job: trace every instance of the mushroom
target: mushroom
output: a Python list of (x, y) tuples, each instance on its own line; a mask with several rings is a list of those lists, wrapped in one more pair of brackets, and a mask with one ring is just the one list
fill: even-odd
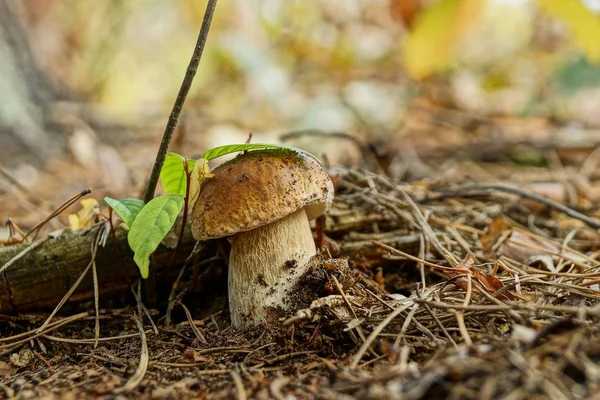
[(309, 268), (309, 261), (316, 253), (315, 244), (308, 221), (323, 214), (333, 202), (333, 185), (327, 173), (315, 159), (303, 153), (285, 149), (248, 151), (212, 170), (214, 177), (204, 182), (192, 212), (192, 231), (196, 240), (232, 236), (228, 280), (229, 302), (232, 325), (237, 328), (246, 329), (259, 325), (272, 325), (283, 312), (290, 308), (290, 295), (299, 279)]

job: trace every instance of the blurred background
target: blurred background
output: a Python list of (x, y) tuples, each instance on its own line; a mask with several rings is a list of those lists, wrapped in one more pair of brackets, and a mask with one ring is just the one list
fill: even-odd
[[(172, 144), (172, 150), (191, 158), (217, 145), (245, 142), (251, 132), (256, 143), (285, 143), (310, 150), (331, 165), (369, 168), (402, 180), (507, 181), (516, 184), (553, 179), (593, 188), (598, 179), (600, 134), (600, 0), (220, 0), (217, 7), (206, 49)], [(87, 187), (93, 188), (92, 197), (141, 197), (169, 114), (197, 38), (206, 4), (203, 0), (107, 0), (98, 2), (75, 0), (0, 0), (0, 221), (10, 217), (24, 227), (33, 226), (63, 201)]]

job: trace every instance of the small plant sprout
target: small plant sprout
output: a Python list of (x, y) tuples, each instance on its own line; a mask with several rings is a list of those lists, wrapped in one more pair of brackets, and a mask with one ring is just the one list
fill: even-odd
[[(174, 153), (168, 153), (160, 173), (160, 178), (165, 194), (153, 199), (146, 204), (142, 200), (129, 198), (119, 200), (106, 197), (105, 201), (119, 215), (128, 231), (128, 243), (135, 254), (134, 259), (139, 268), (143, 278), (148, 277), (149, 271), (150, 257), (171, 229), (181, 211), (185, 208), (182, 226), (186, 223), (187, 209), (192, 207), (201, 191), (202, 184), (208, 179), (213, 177), (208, 166), (208, 161), (231, 153), (261, 149), (273, 149), (298, 154), (302, 158), (309, 158), (314, 164), (316, 157), (289, 147), (267, 144), (236, 144), (218, 147), (208, 150), (199, 160), (191, 160)], [(180, 240), (183, 233), (183, 228), (180, 234)]]

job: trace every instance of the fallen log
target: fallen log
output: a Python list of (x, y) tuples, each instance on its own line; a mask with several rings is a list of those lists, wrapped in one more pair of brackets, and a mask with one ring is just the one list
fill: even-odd
[[(66, 231), (56, 237), (47, 238), (40, 242), (0, 247), (0, 268), (15, 259), (0, 275), (0, 313), (9, 314), (54, 308), (92, 260), (92, 244), (99, 226), (91, 229), (78, 231)], [(104, 246), (98, 246), (95, 260), (97, 269), (99, 293), (103, 296), (128, 290), (129, 284), (139, 277), (139, 271), (133, 260), (133, 254), (128, 245), (125, 231), (118, 228), (116, 236), (118, 254), (110, 237)], [(159, 278), (164, 274), (174, 250), (161, 245), (153, 255), (153, 266), (156, 270)], [(93, 298), (93, 281), (92, 274), (88, 273), (71, 297), (68, 302), (79, 302)], [(174, 265), (182, 265), (193, 249), (194, 242), (190, 235), (185, 236)]]

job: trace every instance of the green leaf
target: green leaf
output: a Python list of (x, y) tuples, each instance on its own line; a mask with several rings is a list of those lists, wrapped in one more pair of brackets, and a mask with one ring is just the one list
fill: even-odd
[(109, 206), (114, 210), (128, 227), (130, 228), (136, 217), (140, 211), (144, 206), (144, 202), (142, 200), (133, 198), (126, 198), (117, 200), (109, 197), (105, 197), (104, 199)]
[(128, 235), (128, 242), (131, 248), (135, 252), (134, 260), (137, 264), (143, 278), (147, 278), (149, 270), (149, 257), (153, 253), (175, 223), (176, 219), (184, 204), (184, 197), (176, 194), (167, 194), (153, 199), (143, 207), (133, 222)]
[[(185, 196), (186, 192), (186, 174), (184, 167), (185, 158), (175, 153), (169, 152), (166, 157), (165, 161), (161, 170), (160, 177), (161, 182), (164, 189), (167, 194), (177, 194)], [(195, 162), (194, 160), (188, 160), (188, 171), (192, 172)]]
[(232, 145), (226, 145), (213, 148), (205, 152), (202, 158), (207, 160), (211, 160), (225, 155), (237, 152), (252, 150), (265, 149), (282, 149), (291, 150), (300, 153), (306, 154), (311, 157), (318, 161), (320, 160), (313, 155), (305, 151), (292, 147), (282, 145), (264, 144), (234, 144)]
[(574, 60), (569, 60), (569, 62), (559, 70), (556, 76), (558, 82), (563, 93), (570, 94), (582, 89), (591, 88), (595, 86), (600, 86), (600, 66), (591, 64), (582, 56)]

